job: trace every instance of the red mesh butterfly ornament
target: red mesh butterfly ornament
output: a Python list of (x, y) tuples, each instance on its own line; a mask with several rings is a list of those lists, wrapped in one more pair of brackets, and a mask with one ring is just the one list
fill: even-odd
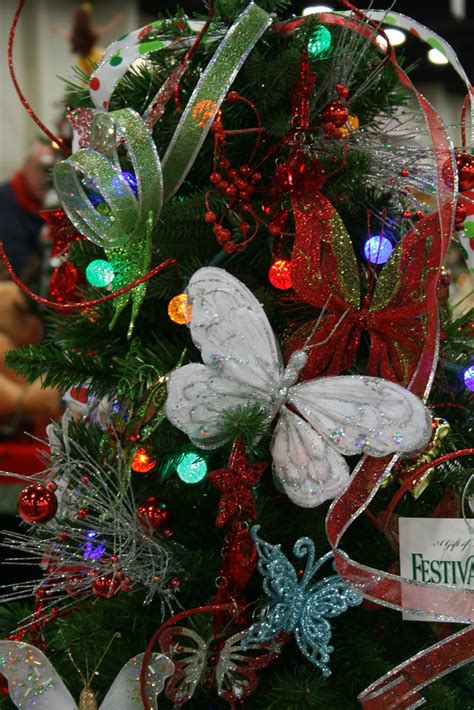
[(287, 343), (288, 354), (307, 345), (308, 361), (303, 373), (303, 379), (337, 374), (350, 368), (357, 354), (364, 332), (370, 335), (370, 349), (365, 374), (378, 376), (406, 385), (410, 381), (419, 360), (424, 341), (423, 334), (426, 320), (436, 302), (428, 297), (436, 282), (440, 257), (439, 216), (435, 214), (423, 219), (402, 238), (381, 270), (373, 288), (363, 295), (358, 265), (351, 239), (336, 209), (320, 192), (312, 195), (310, 201), (303, 198), (293, 200), (296, 234), (291, 263), (291, 276), (296, 296), (323, 311), (317, 328), (311, 323), (301, 326)]

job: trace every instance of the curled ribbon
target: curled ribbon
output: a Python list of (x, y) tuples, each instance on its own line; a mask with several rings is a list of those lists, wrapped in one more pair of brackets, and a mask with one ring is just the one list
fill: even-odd
[[(89, 81), (89, 93), (96, 108), (108, 110), (110, 98), (117, 84), (134, 62), (152, 52), (156, 52), (168, 48), (180, 48), (192, 44), (194, 37), (185, 37), (174, 40), (168, 39), (163, 35), (166, 31), (166, 25), (161, 19), (131, 32), (121, 37), (109, 45), (105, 51), (97, 67), (91, 75)], [(205, 22), (188, 20), (186, 23), (191, 31), (197, 34), (202, 28)]]
[[(422, 584), (365, 566), (352, 560), (339, 546), (343, 536), (354, 521), (368, 506), (379, 488), (397, 461), (397, 455), (381, 459), (364, 457), (356, 468), (347, 487), (331, 506), (326, 519), (327, 536), (333, 550), (337, 571), (346, 582), (356, 587), (371, 601), (398, 610), (408, 608), (422, 617), (426, 615), (438, 616), (444, 620), (471, 624), (468, 628), (421, 652), (382, 677), (359, 695), (359, 700), (366, 710), (398, 710), (402, 708), (415, 708), (425, 702), (418, 691), (443, 675), (470, 662), (474, 657), (474, 593), (466, 589), (430, 584)], [(422, 112), (432, 141), (437, 171), (437, 199), (439, 226), (438, 232), (437, 263), (430, 266), (439, 273), (452, 233), (454, 209), (456, 201), (457, 183), (452, 146), (440, 119), (432, 107), (416, 89), (398, 64), (392, 47), (388, 44), (387, 52), (401, 82), (414, 93)], [(426, 325), (423, 347), (409, 388), (421, 397), (428, 398), (438, 360), (439, 331), (436, 288), (438, 278), (433, 278), (426, 286)], [(344, 26), (372, 41), (375, 37), (372, 27), (355, 19), (350, 13), (336, 14), (323, 13), (318, 19), (322, 23)], [(444, 53), (467, 84), (471, 96), (471, 87), (452, 49), (439, 37), (445, 48)], [(277, 26), (276, 31), (283, 33), (290, 32), (299, 28), (303, 20), (298, 19)], [(453, 178), (448, 187), (442, 173), (443, 166)], [(368, 16), (384, 21), (385, 13), (367, 12)], [(405, 18), (410, 27), (418, 28), (418, 23)]]
[(260, 37), (271, 23), (270, 15), (251, 2), (234, 23), (219, 46), (195, 88), (182, 115), (163, 159), (163, 167), (165, 199), (169, 199), (178, 189), (194, 162), (221, 104), (237, 74)]
[[(419, 583), (368, 567), (352, 560), (339, 547), (342, 538), (352, 523), (368, 506), (381, 484), (397, 461), (397, 455), (381, 459), (363, 458), (357, 467), (347, 487), (329, 509), (326, 521), (327, 536), (333, 549), (337, 571), (345, 581), (361, 590), (366, 597), (382, 605), (399, 610), (407, 608), (421, 615), (437, 615), (445, 620), (472, 624), (474, 620), (474, 594), (468, 590), (447, 586)], [(380, 679), (360, 694), (359, 699), (366, 710), (391, 710), (417, 707), (425, 702), (418, 691), (439, 677), (469, 662), (474, 656), (474, 625), (421, 652)], [(449, 165), (455, 175), (450, 141), (438, 116), (426, 99), (419, 93), (397, 63), (392, 48), (388, 47), (390, 58), (402, 83), (414, 92), (423, 114), (432, 141), (437, 164), (439, 232), (438, 271), (441, 266), (451, 237), (457, 185), (454, 179), (450, 189), (441, 175), (443, 166)], [(421, 397), (427, 397), (431, 388), (438, 357), (439, 332), (436, 291), (437, 279), (432, 279), (427, 286), (426, 298), (428, 303), (425, 342), (410, 389)], [(368, 38), (372, 36), (372, 29), (353, 20), (336, 15), (325, 14), (320, 18), (323, 23), (345, 25)]]
[[(160, 213), (163, 200), (163, 180), (160, 160), (154, 143), (140, 116), (131, 109), (123, 109), (109, 114), (101, 113), (94, 118), (91, 132), (90, 147), (81, 149), (57, 165), (54, 171), (54, 183), (58, 196), (67, 215), (78, 231), (103, 248), (115, 271), (114, 286), (120, 288), (149, 272), (151, 259), (153, 227)], [(131, 299), (132, 313), (129, 330), (130, 337), (134, 322), (146, 293), (146, 282), (117, 297), (114, 302), (115, 314), (111, 326)], [(116, 145), (126, 146), (134, 170), (137, 186), (136, 196), (122, 173)], [(107, 209), (100, 212), (94, 207), (86, 193), (79, 175), (100, 195)]]
[[(101, 247), (113, 249), (136, 237), (141, 230), (150, 212), (154, 213), (153, 222), (155, 222), (161, 209), (163, 193), (163, 181), (160, 161), (155, 145), (140, 116), (132, 109), (123, 109), (109, 114), (101, 113), (95, 117), (92, 126), (89, 148), (82, 148), (57, 165), (54, 171), (54, 185), (65, 212), (78, 231)], [(137, 182), (137, 198), (122, 173), (117, 152), (117, 140), (126, 147), (132, 162)], [(98, 192), (110, 210), (110, 214), (104, 214), (96, 210), (84, 190), (79, 174)]]
[[(162, 165), (150, 133), (141, 117), (131, 109), (96, 114), (92, 126), (89, 147), (79, 150), (56, 167), (54, 173), (55, 188), (64, 210), (78, 231), (105, 249), (115, 273), (114, 286), (122, 287), (146, 274), (150, 268), (153, 228), (159, 216), (164, 199), (169, 199), (179, 188), (193, 164), (224, 98), (244, 61), (271, 21), (269, 15), (251, 2), (236, 20), (224, 38), (199, 80), (171, 140)], [(146, 293), (145, 281), (132, 291), (118, 296), (114, 302), (115, 313), (111, 328), (128, 302), (132, 300), (132, 312), (128, 335), (132, 333), (134, 323)], [(120, 164), (117, 145), (125, 147), (132, 162), (137, 184), (137, 197), (124, 177)], [(84, 188), (84, 182), (100, 194), (105, 206), (100, 210), (95, 209)], [(110, 57), (110, 47), (105, 56)]]

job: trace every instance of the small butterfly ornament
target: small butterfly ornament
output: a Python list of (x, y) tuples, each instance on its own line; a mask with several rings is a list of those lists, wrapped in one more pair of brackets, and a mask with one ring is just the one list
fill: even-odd
[[(37, 648), (28, 644), (14, 641), (0, 641), (0, 672), (8, 681), (10, 698), (19, 710), (89, 710), (100, 707), (100, 710), (140, 710), (143, 706), (140, 690), (140, 674), (143, 654), (134, 657), (123, 667), (100, 706), (98, 706), (94, 693), (87, 683), (82, 691), (78, 706), (58, 674), (46, 656)], [(170, 677), (174, 671), (174, 665), (165, 655), (153, 654), (146, 671), (146, 693), (151, 708), (157, 708), (156, 697), (163, 689), (166, 678)]]
[(218, 696), (234, 707), (236, 702), (240, 702), (256, 691), (258, 684), (257, 671), (265, 668), (279, 655), (282, 644), (273, 638), (267, 643), (255, 643), (246, 639), (247, 629), (227, 638), (212, 638), (206, 641), (194, 630), (179, 625), (164, 630), (159, 639), (160, 647), (163, 653), (173, 661), (176, 670), (166, 686), (165, 694), (174, 704), (174, 708), (180, 708), (192, 699), (199, 683), (208, 692), (215, 683)]
[(219, 268), (205, 267), (194, 273), (187, 290), (192, 307), (190, 328), (193, 341), (200, 350), (204, 364), (189, 364), (176, 370), (170, 375), (166, 408), (167, 417), (175, 426), (185, 432), (196, 446), (206, 449), (218, 448), (226, 442), (221, 426), (223, 412), (259, 404), (266, 413), (268, 423), (278, 417), (271, 448), (276, 479), (293, 502), (302, 507), (314, 507), (338, 495), (349, 481), (349, 467), (342, 456), (365, 453), (379, 458), (394, 452), (400, 453), (423, 450), (431, 435), (431, 415), (420, 399), (399, 385), (379, 378), (362, 376), (325, 377), (296, 384), (300, 372), (307, 362), (305, 350), (294, 351), (285, 369), (278, 343), (262, 307), (250, 290), (236, 278)]
[(362, 597), (358, 592), (346, 585), (337, 574), (312, 584), (313, 577), (333, 553), (328, 553), (315, 562), (315, 543), (309, 538), (303, 537), (296, 542), (293, 549), (295, 555), (299, 558), (307, 557), (306, 568), (299, 581), (295, 569), (281, 550), (280, 545), (272, 545), (258, 538), (259, 526), (254, 526), (251, 532), (254, 539), (259, 557), (258, 568), (264, 578), (263, 587), (269, 599), (268, 604), (263, 611), (262, 620), (252, 625), (249, 629), (242, 645), (264, 643), (283, 635), (293, 634), (300, 651), (310, 662), (319, 667), (325, 677), (331, 674), (328, 664), (333, 648), (330, 644), (332, 632), (328, 619), (336, 617), (347, 611), (350, 606), (356, 606), (362, 602)]

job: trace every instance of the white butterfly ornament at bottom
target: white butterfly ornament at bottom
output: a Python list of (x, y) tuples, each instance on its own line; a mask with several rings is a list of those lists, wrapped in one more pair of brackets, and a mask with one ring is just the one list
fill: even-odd
[[(19, 710), (78, 710), (77, 705), (58, 674), (46, 656), (37, 648), (25, 643), (13, 641), (0, 641), (0, 673), (4, 675), (8, 682), (10, 698)], [(100, 706), (100, 710), (139, 710), (143, 708), (140, 690), (140, 675), (143, 653), (133, 658), (123, 667)], [(170, 677), (174, 671), (174, 664), (163, 654), (152, 654), (146, 673), (146, 692), (150, 707), (156, 709), (156, 697), (163, 689), (166, 678)], [(79, 709), (94, 707), (94, 696), (90, 688), (85, 687), (81, 694)]]
[(200, 350), (204, 364), (189, 364), (176, 370), (170, 375), (166, 408), (167, 417), (175, 426), (186, 433), (197, 447), (211, 449), (220, 447), (226, 441), (221, 427), (223, 413), (241, 407), (260, 405), (266, 413), (269, 422), (278, 417), (271, 448), (276, 477), (291, 500), (301, 507), (314, 507), (338, 495), (349, 480), (349, 467), (342, 456), (365, 453), (375, 457), (424, 449), (431, 435), (431, 415), (421, 400), (401, 386), (380, 378), (361, 376), (334, 376), (296, 383), (307, 358), (305, 351), (294, 351), (285, 369), (279, 346), (261, 305), (249, 289), (225, 270), (205, 266), (192, 276), (187, 291), (192, 307), (190, 328), (193, 341)]

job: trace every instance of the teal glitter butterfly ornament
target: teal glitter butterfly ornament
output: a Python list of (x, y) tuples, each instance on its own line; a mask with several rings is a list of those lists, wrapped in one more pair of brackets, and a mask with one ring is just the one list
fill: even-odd
[(331, 551), (316, 561), (314, 542), (309, 537), (303, 537), (296, 541), (293, 550), (296, 557), (301, 558), (307, 557), (306, 568), (300, 580), (294, 567), (282, 551), (280, 545), (272, 545), (258, 538), (259, 526), (254, 526), (251, 532), (259, 556), (258, 569), (264, 578), (263, 588), (269, 600), (263, 611), (261, 620), (250, 627), (244, 643), (264, 643), (283, 635), (293, 635), (302, 654), (327, 677), (331, 672), (328, 665), (333, 648), (330, 644), (332, 631), (329, 619), (341, 615), (351, 606), (358, 606), (362, 601), (362, 595), (344, 583), (337, 574), (312, 583), (313, 578), (325, 562), (332, 556)]

